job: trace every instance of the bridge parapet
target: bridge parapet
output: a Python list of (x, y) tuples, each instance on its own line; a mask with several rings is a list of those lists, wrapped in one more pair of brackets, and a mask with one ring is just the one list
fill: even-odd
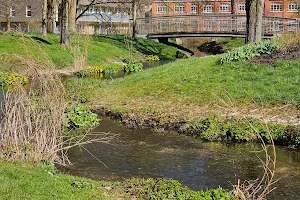
[[(234, 34), (245, 35), (246, 29), (246, 17), (242, 15), (192, 15), (186, 16), (155, 17), (145, 18), (141, 18), (137, 20), (137, 26), (138, 34), (148, 35), (161, 34), (181, 34), (185, 33), (189, 34), (194, 33), (203, 33), (230, 34)], [(300, 31), (300, 19), (294, 18), (290, 18), (268, 17), (264, 16), (263, 19), (263, 35), (274, 35), (281, 34), (285, 32), (294, 31)]]

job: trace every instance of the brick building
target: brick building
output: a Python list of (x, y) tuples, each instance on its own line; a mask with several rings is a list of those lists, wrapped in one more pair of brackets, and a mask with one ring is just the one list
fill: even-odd
[[(230, 0), (205, 0), (207, 1), (199, 0), (154, 0), (152, 4), (152, 17), (159, 16), (186, 15), (209, 14), (228, 14), (232, 13), (237, 14), (242, 14), (242, 15), (246, 13), (245, 8), (245, 0), (235, 0), (235, 3), (232, 8)], [(265, 5), (264, 12), (265, 16), (283, 17), (290, 18), (300, 18), (300, 0), (266, 0)]]

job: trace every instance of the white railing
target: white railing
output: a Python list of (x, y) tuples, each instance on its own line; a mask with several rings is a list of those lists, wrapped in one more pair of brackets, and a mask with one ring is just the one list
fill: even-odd
[[(205, 32), (214, 33), (233, 33), (244, 34), (246, 30), (246, 17), (237, 15), (193, 15), (191, 16), (175, 16), (163, 17), (141, 18), (137, 20), (137, 26), (138, 34), (161, 34), (184, 33), (207, 33)], [(264, 17), (263, 20), (263, 33), (266, 35), (272, 35), (290, 31), (300, 31), (300, 19), (292, 18), (265, 17)]]

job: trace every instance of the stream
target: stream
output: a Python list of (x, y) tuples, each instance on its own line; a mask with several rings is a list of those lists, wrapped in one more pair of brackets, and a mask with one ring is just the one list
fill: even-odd
[[(176, 179), (193, 190), (216, 188), (220, 187), (230, 189), (232, 184), (237, 183), (237, 179), (246, 180), (253, 180), (260, 177), (263, 169), (256, 153), (253, 152), (261, 149), (259, 144), (246, 143), (240, 144), (205, 143), (197, 139), (171, 132), (156, 133), (148, 129), (129, 130), (123, 127), (119, 122), (104, 118), (101, 122), (100, 126), (94, 129), (93, 133), (102, 132), (108, 132), (118, 134), (118, 137), (110, 142), (110, 144), (94, 143), (84, 146), (91, 153), (79, 148), (73, 148), (69, 153), (70, 160), (73, 162), (74, 166), (64, 171), (73, 175), (102, 180), (122, 180), (127, 178), (138, 177), (144, 178), (149, 177), (156, 178), (163, 177)], [(269, 199), (279, 200), (286, 199), (299, 199), (298, 194), (298, 190), (300, 187), (300, 152), (292, 149), (277, 146), (277, 161), (276, 178), (281, 178), (276, 185), (277, 189), (270, 195)], [(102, 163), (96, 160), (93, 156), (97, 157)]]
[[(69, 158), (74, 165), (72, 167), (60, 169), (62, 173), (68, 173), (72, 175), (101, 180), (122, 180), (133, 177), (150, 178), (172, 178), (181, 182), (185, 185), (194, 190), (217, 188), (220, 187), (231, 190), (233, 184), (237, 183), (237, 179), (246, 180), (253, 180), (258, 178), (262, 175), (263, 169), (255, 151), (261, 150), (260, 145), (251, 143), (235, 144), (213, 143), (206, 143), (194, 138), (172, 132), (157, 133), (149, 129), (128, 130), (118, 122), (107, 118), (103, 118), (98, 127), (93, 130), (93, 133), (102, 132), (108, 132), (119, 135), (108, 144), (102, 143), (93, 143), (84, 146), (90, 153), (85, 150), (78, 147), (74, 148), (69, 151)], [(277, 189), (271, 193), (268, 199), (276, 200), (280, 200), (284, 199), (289, 200), (299, 199), (300, 177), (300, 151), (288, 148), (276, 146), (277, 158), (276, 178), (281, 178), (276, 184)], [(157, 63), (151, 63), (147, 66), (144, 65), (144, 69), (158, 66), (171, 61), (161, 61)], [(115, 77), (107, 76), (102, 78), (108, 79), (122, 77), (129, 75), (120, 71)], [(0, 103), (4, 101), (3, 92), (0, 88)], [(94, 156), (103, 162), (99, 162)]]

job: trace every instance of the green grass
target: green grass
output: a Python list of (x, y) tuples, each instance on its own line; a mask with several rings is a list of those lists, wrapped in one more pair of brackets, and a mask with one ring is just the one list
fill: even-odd
[[(60, 174), (53, 174), (49, 167), (36, 168), (13, 164), (0, 163), (0, 198), (10, 200), (28, 199), (35, 200), (39, 199), (43, 200), (52, 199), (77, 199), (85, 199), (83, 200), (92, 199), (131, 199), (135, 197), (138, 199), (178, 199), (219, 200), (229, 200), (231, 197), (229, 193), (221, 189), (214, 189), (206, 191), (201, 191), (197, 192), (189, 189), (183, 186), (177, 181), (169, 179), (133, 179), (122, 182), (116, 182), (94, 181), (89, 179)], [(109, 188), (108, 190), (104, 188)]]
[(142, 115), (153, 115), (157, 117), (181, 119), (190, 119), (198, 116), (217, 115), (224, 112), (225, 108), (256, 107), (265, 108), (290, 104), (294, 105), (294, 111), (300, 100), (300, 61), (288, 62), (280, 62), (274, 67), (266, 65), (253, 64), (248, 62), (223, 65), (221, 66), (216, 64), (220, 56), (211, 56), (203, 58), (195, 58), (184, 60), (180, 60), (161, 67), (151, 69), (122, 78), (110, 81), (104, 81), (89, 79), (72, 79), (68, 81), (67, 87), (70, 93), (78, 95), (87, 95), (90, 100), (90, 106), (95, 108), (103, 106), (108, 109), (111, 109), (115, 111), (140, 113)]
[[(101, 186), (101, 182), (97, 182), (82, 178), (74, 177), (66, 175), (58, 175), (60, 174), (51, 175), (49, 171), (49, 174), (46, 169), (38, 168), (24, 167), (19, 165), (5, 164), (1, 163), (0, 166), (0, 193), (1, 199), (9, 199), (13, 200), (22, 199), (104, 199), (103, 195), (104, 191), (96, 187)], [(75, 186), (80, 184), (81, 182), (82, 188)]]
[(0, 54), (4, 53), (8, 54), (5, 59), (7, 62), (0, 61), (0, 68), (2, 72), (7, 69), (6, 64), (12, 61), (9, 55), (14, 54), (21, 55), (32, 58), (37, 61), (42, 63), (45, 59), (45, 54), (47, 55), (57, 68), (71, 67), (74, 66), (74, 55), (83, 55), (86, 48), (88, 48), (87, 63), (88, 66), (110, 66), (116, 68), (120, 68), (122, 59), (129, 57), (129, 50), (132, 51), (132, 57), (137, 60), (142, 60), (145, 55), (157, 55), (162, 59), (175, 59), (177, 48), (167, 46), (149, 39), (138, 38), (137, 40), (133, 41), (122, 36), (118, 35), (81, 36), (77, 35), (71, 37), (71, 48), (66, 48), (59, 44), (60, 36), (53, 34), (49, 34), (47, 38), (43, 39), (38, 34), (27, 34), (23, 36), (15, 34), (0, 34)]

